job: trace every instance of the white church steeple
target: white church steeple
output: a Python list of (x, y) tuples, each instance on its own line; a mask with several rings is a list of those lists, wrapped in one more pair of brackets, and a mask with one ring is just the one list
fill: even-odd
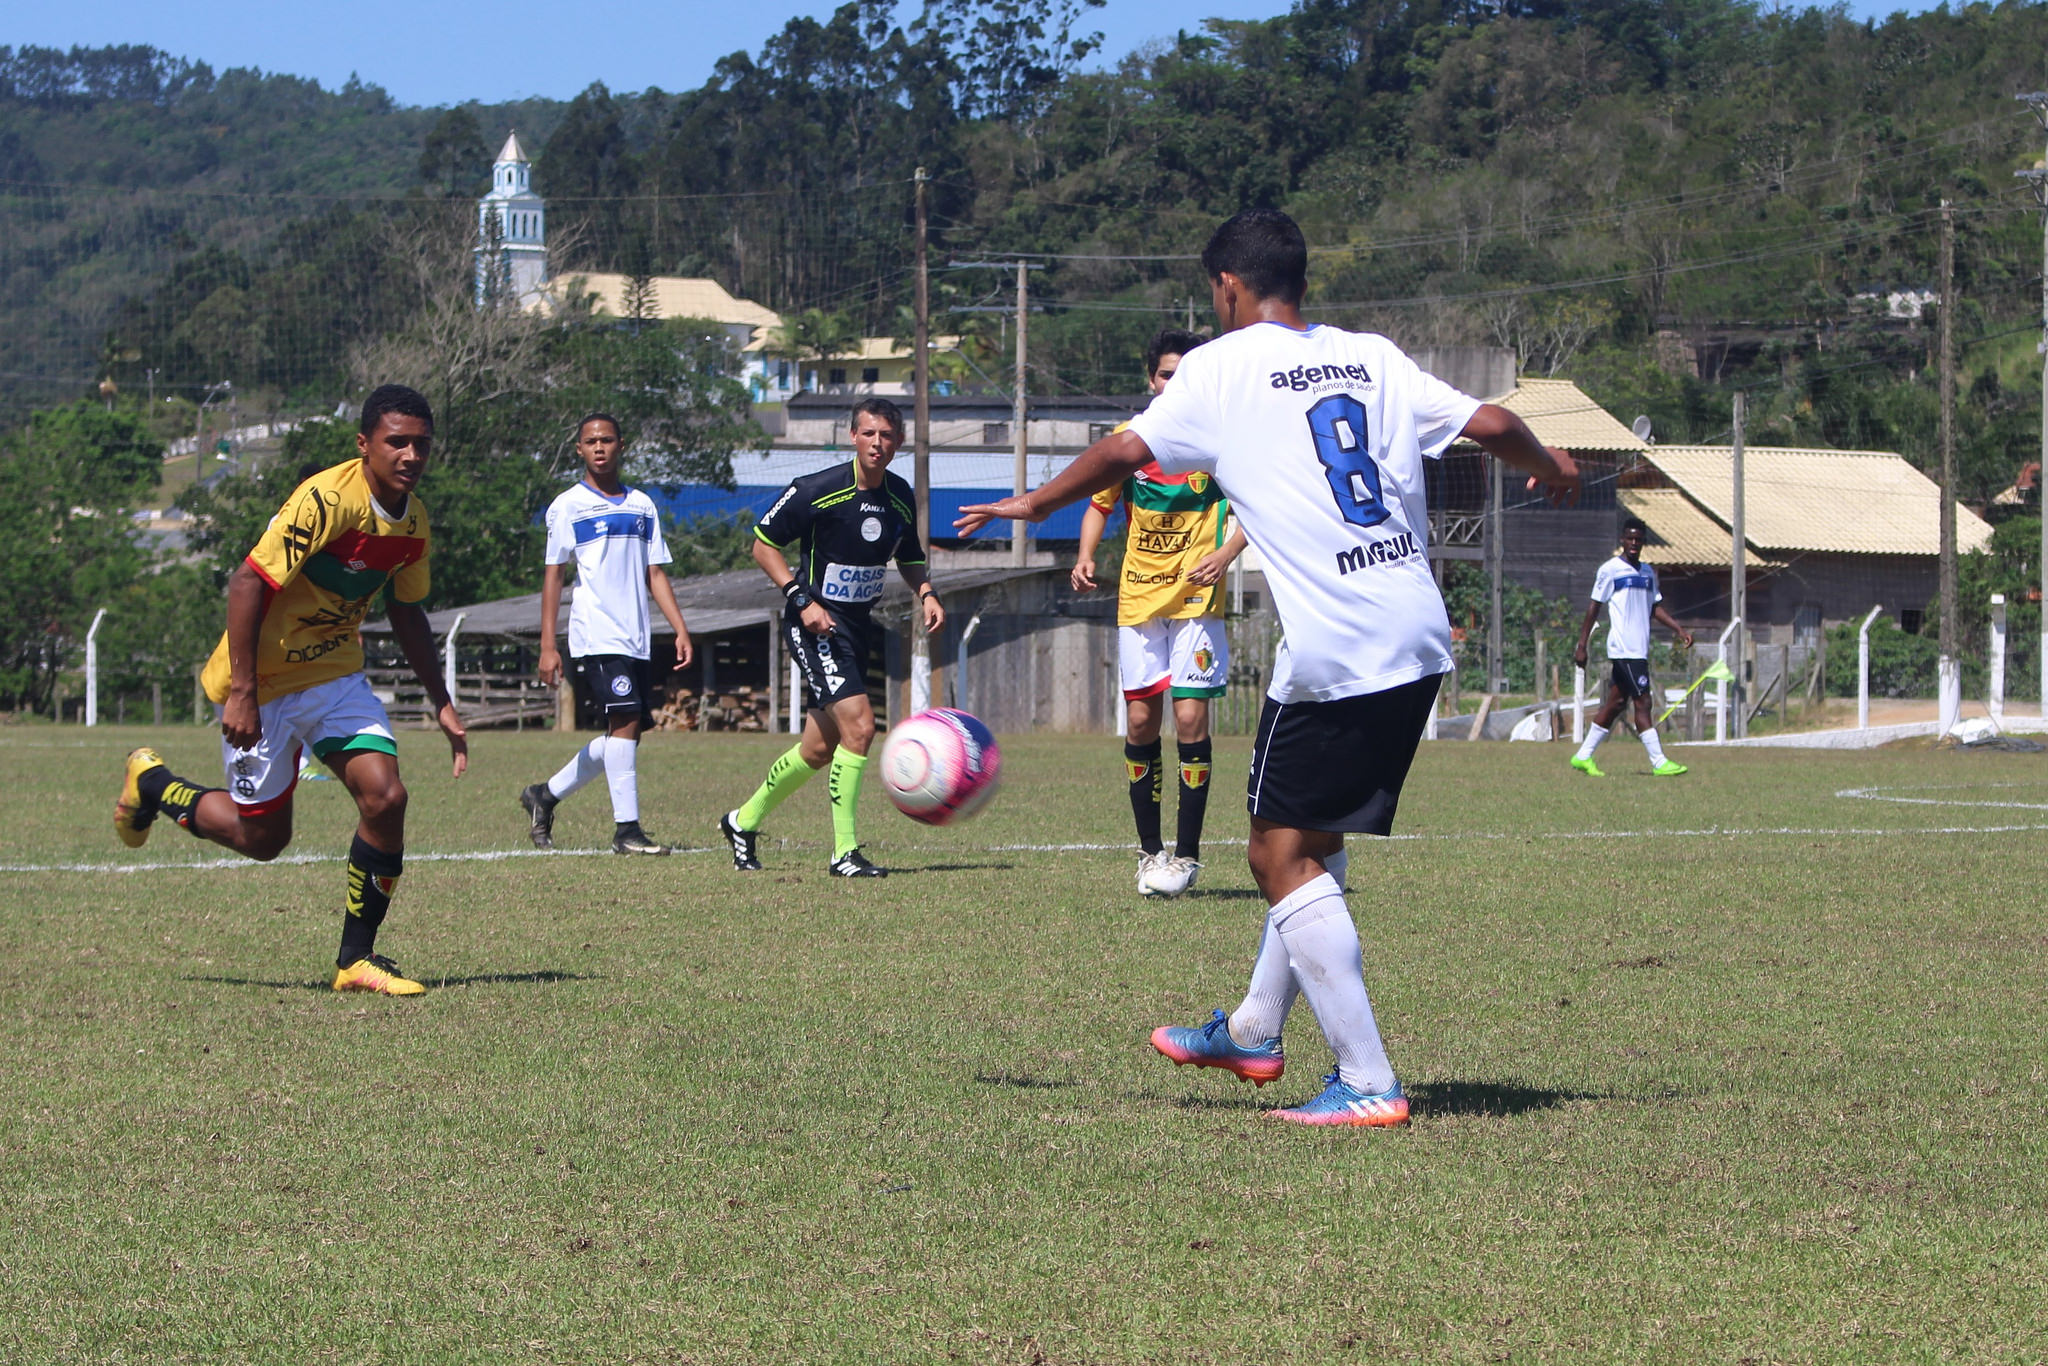
[(548, 279), (544, 203), (530, 188), (531, 163), (514, 131), (507, 139), (494, 164), (492, 189), (479, 200), (479, 243), (476, 253), (476, 294), (479, 304), (494, 297), (524, 307), (537, 301)]

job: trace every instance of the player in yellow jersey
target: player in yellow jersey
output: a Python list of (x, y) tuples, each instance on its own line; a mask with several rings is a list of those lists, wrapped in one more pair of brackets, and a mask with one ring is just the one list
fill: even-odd
[(425, 990), (373, 948), (401, 870), (407, 793), (399, 777), (395, 744), (385, 712), (364, 678), (359, 624), (383, 594), (390, 625), (451, 746), (456, 777), (467, 768), (466, 733), (438, 674), (434, 643), (421, 602), (430, 588), (428, 512), (416, 492), (432, 446), (433, 412), (423, 396), (404, 385), (378, 387), (363, 404), (356, 458), (312, 475), (293, 492), (228, 583), (226, 629), (201, 679), (220, 716), (227, 789), (207, 789), (177, 776), (147, 747), (131, 752), (115, 810), (115, 832), (130, 847), (140, 847), (159, 813), (193, 833), (262, 862), (278, 857), (292, 838), (292, 803), (301, 749), (307, 746), (337, 774), (356, 803), (360, 819), (348, 857), (344, 920), (333, 990), (412, 996)]
[[(1084, 510), (1078, 555), (1070, 580), (1079, 592), (1097, 588), (1093, 562), (1110, 515), (1121, 500), (1126, 509), (1129, 531), (1120, 575), (1118, 623), (1120, 679), (1127, 708), (1125, 755), (1130, 796), (1141, 848), (1136, 884), (1141, 895), (1177, 895), (1195, 882), (1212, 762), (1209, 701), (1223, 693), (1228, 670), (1228, 646), (1221, 617), (1223, 573), (1246, 545), (1222, 491), (1207, 474), (1168, 475), (1150, 463), (1117, 486), (1094, 495)], [(1171, 694), (1178, 745), (1179, 777), (1175, 850), (1168, 855), (1161, 840), (1163, 698)], [(1204, 340), (1192, 332), (1169, 328), (1157, 333), (1146, 354), (1148, 383), (1155, 397), (1164, 390), (1184, 355)]]

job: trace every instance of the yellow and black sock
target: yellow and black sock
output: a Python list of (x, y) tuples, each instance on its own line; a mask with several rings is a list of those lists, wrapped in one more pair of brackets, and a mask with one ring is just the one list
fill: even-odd
[(190, 833), (199, 834), (192, 827), (194, 811), (204, 794), (218, 789), (200, 787), (171, 773), (167, 767), (159, 765), (143, 772), (136, 780), (139, 791), (153, 813), (167, 816)]
[(1199, 846), (1209, 792), (1213, 750), (1213, 740), (1206, 738), (1196, 742), (1178, 744), (1178, 788), (1176, 856), (1192, 860), (1199, 860)]
[(1140, 746), (1127, 741), (1124, 748), (1130, 799), (1141, 849), (1149, 855), (1162, 852), (1161, 823), (1161, 807), (1163, 792), (1162, 743), (1156, 738), (1147, 745)]
[(359, 834), (353, 838), (347, 865), (347, 895), (337, 967), (345, 968), (371, 955), (379, 928), (387, 913), (396, 883), (402, 872), (402, 852), (386, 852), (371, 845)]

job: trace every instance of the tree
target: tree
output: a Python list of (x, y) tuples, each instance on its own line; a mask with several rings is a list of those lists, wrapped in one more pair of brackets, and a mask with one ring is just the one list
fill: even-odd
[(654, 285), (651, 253), (644, 238), (636, 234), (628, 243), (623, 262), (625, 276), (620, 309), (622, 317), (633, 322), (649, 322), (659, 318), (659, 307)]
[(783, 324), (770, 332), (766, 351), (771, 358), (795, 360), (824, 360), (847, 355), (860, 343), (861, 333), (858, 324), (847, 315), (811, 307), (786, 318)]
[(81, 402), (34, 415), (28, 425), (0, 435), (0, 592), (9, 606), (0, 616), (0, 706), (49, 712), (56, 678), (71, 663), (97, 608), (110, 607), (144, 571), (148, 559), (132, 537), (127, 510), (157, 484), (163, 451), (133, 410)]
[(417, 168), (419, 179), (434, 192), (449, 198), (473, 197), (489, 173), (491, 152), (475, 113), (464, 105), (447, 110), (436, 121), (425, 137)]

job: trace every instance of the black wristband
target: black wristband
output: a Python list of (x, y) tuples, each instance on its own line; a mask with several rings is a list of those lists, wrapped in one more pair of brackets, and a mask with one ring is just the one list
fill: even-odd
[(918, 594), (918, 599), (920, 602), (926, 599), (936, 599), (936, 591), (928, 586)]
[(793, 578), (782, 589), (783, 595), (794, 610), (800, 612), (812, 604), (813, 598), (803, 583), (799, 580)]

